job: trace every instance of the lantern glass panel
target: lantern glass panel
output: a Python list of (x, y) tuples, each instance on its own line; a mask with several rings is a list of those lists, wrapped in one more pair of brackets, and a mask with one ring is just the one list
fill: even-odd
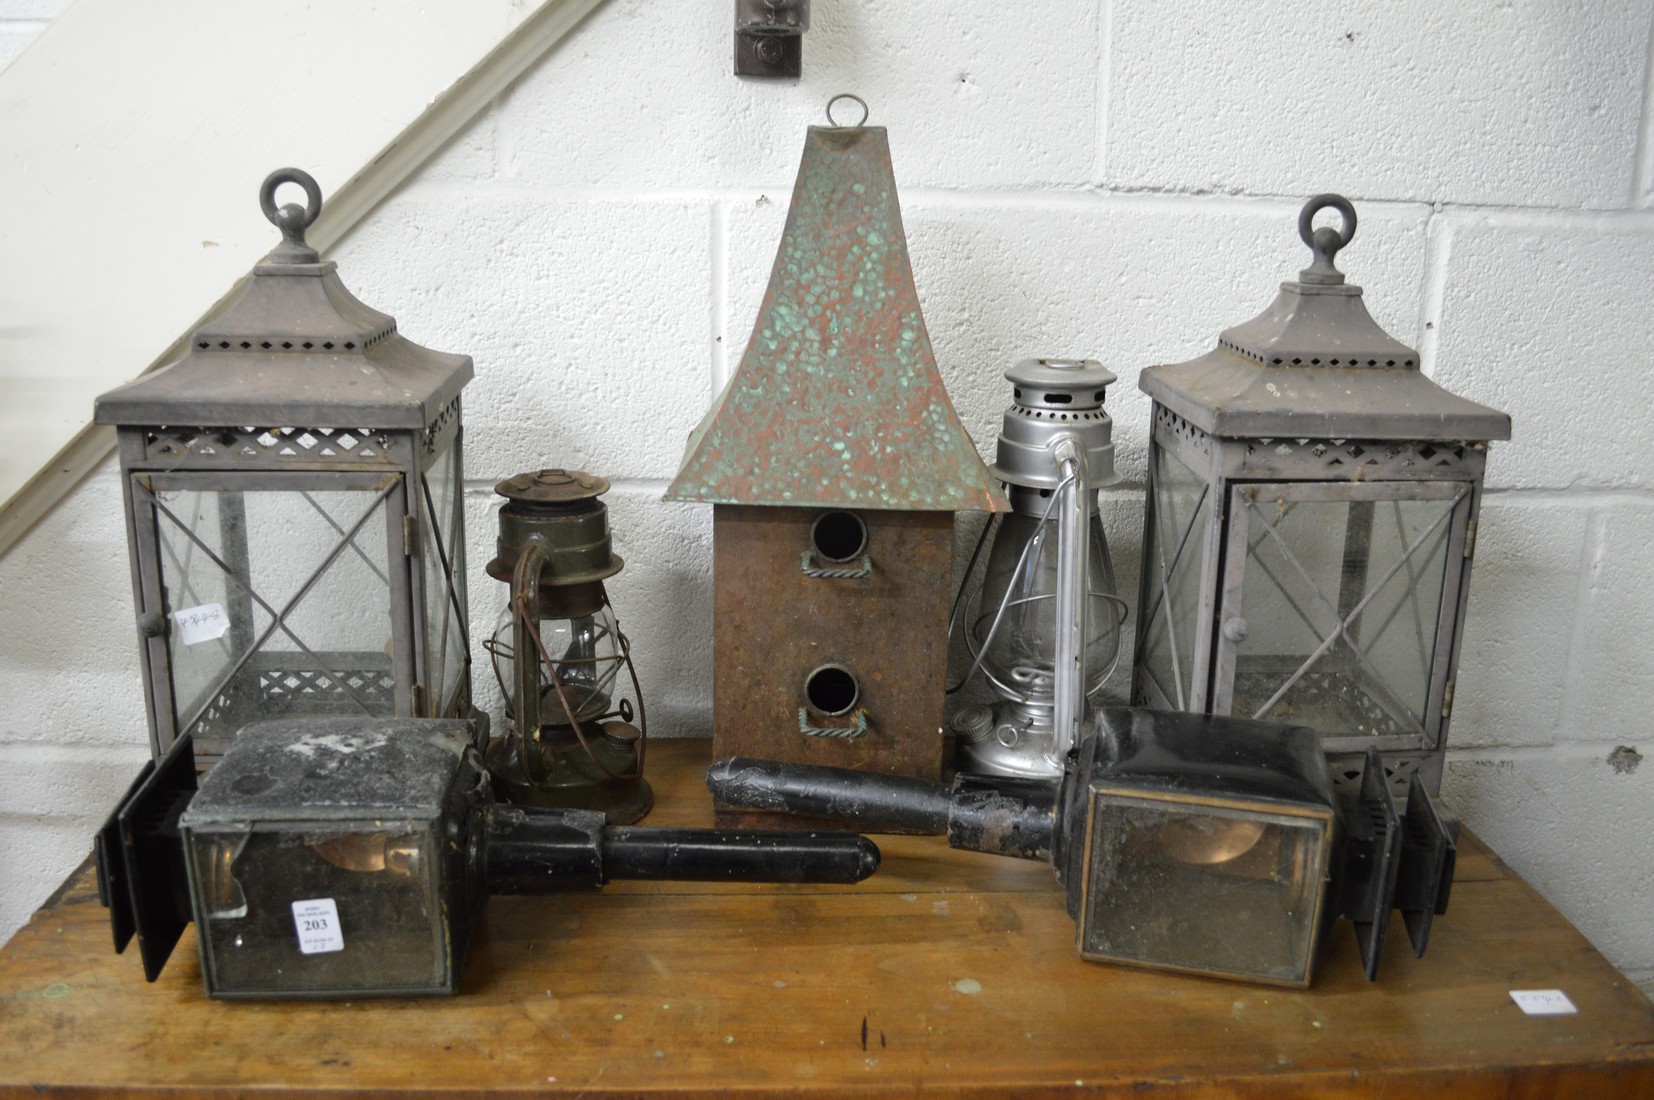
[(175, 726), (211, 752), (248, 721), (290, 714), (390, 716), (395, 710), (390, 550), (392, 499), (400, 480), (383, 489), (381, 477), (362, 482), (362, 489), (228, 490), (190, 487), (205, 480), (182, 475), (149, 496), (139, 481), (138, 497), (153, 505), (160, 581), (168, 614), (166, 644)]
[[(556, 618), (551, 609), (543, 608), (536, 622), (542, 653), (550, 658), (568, 704), (567, 710), (553, 683), (545, 660), (538, 654), (531, 656), (539, 665), (543, 723), (567, 724), (569, 714), (580, 723), (591, 722), (607, 716), (615, 699), (616, 679), (625, 662), (619, 643), (620, 634), (612, 608), (606, 604), (578, 609), (582, 613)], [(514, 676), (513, 630), (515, 614), (509, 604), (498, 617), (491, 647), (496, 672), (504, 692), (509, 714)]]
[(1143, 598), (1143, 666), (1168, 704), (1176, 709), (1191, 709), (1197, 705), (1195, 675), (1205, 550), (1210, 519), (1207, 482), (1166, 449), (1157, 445), (1153, 452), (1153, 530), (1150, 537), (1147, 589)]
[(199, 906), (197, 925), (209, 992), (215, 996), (347, 995), (353, 992), (445, 992), (451, 983), (450, 960), (442, 926), (442, 843), (426, 820), (236, 824), (186, 828), (189, 869)]
[(1313, 726), (1325, 734), (1401, 738), (1428, 748), (1429, 708), (1441, 631), (1449, 551), (1465, 489), (1438, 487), (1434, 499), (1401, 499), (1402, 488), (1367, 487), (1366, 499), (1306, 499), (1349, 491), (1341, 487), (1275, 486), (1234, 492), (1235, 538), (1245, 539), (1245, 574), (1240, 611), (1246, 625), (1244, 640), (1219, 643), (1234, 648), (1233, 714)]
[(1086, 895), (1080, 931), (1080, 949), (1085, 957), (1291, 984), (1307, 982), (1321, 918), (1320, 898), (1330, 859), (1331, 815), (1291, 815), (1249, 806), (1096, 792), (1091, 814)]
[(463, 575), (463, 498), (459, 491), (459, 446), (448, 447), (420, 477), (427, 521), (421, 526), (426, 650), (430, 679), (424, 709), (428, 717), (457, 716), (459, 705), (455, 695), (462, 686), (469, 645), (466, 637), (467, 593)]

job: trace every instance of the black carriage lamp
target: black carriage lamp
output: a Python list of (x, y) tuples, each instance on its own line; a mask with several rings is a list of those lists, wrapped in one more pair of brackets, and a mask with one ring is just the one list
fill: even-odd
[(548, 469), (516, 475), (497, 484), (496, 492), (507, 499), (499, 512), (498, 554), (486, 567), (490, 576), (510, 585), (508, 598), (485, 645), (505, 700), (507, 734), (489, 746), (486, 761), (498, 795), (511, 802), (602, 811), (611, 824), (629, 824), (643, 817), (653, 804), (652, 790), (643, 775), (647, 727), (643, 699), (627, 638), (623, 634), (603, 582), (620, 572), (625, 562), (612, 549), (606, 506), (598, 498), (610, 488), (607, 480), (581, 471)]
[(96, 838), (100, 897), (108, 908), (117, 952), (137, 938), (147, 979), (155, 981), (184, 930), (193, 919), (205, 991), (217, 998), (247, 999), (438, 995), (458, 992), (470, 938), (490, 894), (534, 895), (589, 890), (618, 879), (855, 883), (876, 870), (880, 856), (874, 844), (852, 833), (745, 833), (705, 829), (612, 827), (595, 811), (544, 809), (495, 804), (467, 721), (423, 719), (308, 718), (262, 721), (242, 729), (212, 772), (198, 782), (188, 736), (144, 770)]
[(1457, 822), (1439, 809), (1415, 776), (1404, 816), (1393, 807), (1376, 752), (1369, 751), (1357, 787), (1336, 790), (1316, 730), (1238, 719), (1108, 706), (1069, 756), (1060, 782), (960, 774), (950, 788), (910, 778), (739, 757), (713, 764), (707, 784), (723, 802), (828, 817), (852, 828), (946, 834), (951, 847), (1050, 862), (1076, 925), (1076, 950), (1084, 959), (1298, 987), (1309, 985), (1326, 931), (1340, 917), (1354, 923), (1367, 978), (1376, 978), (1392, 908), (1401, 910), (1415, 953), (1424, 953), (1434, 916), (1445, 911), (1453, 873)]
[[(1342, 766), (1338, 780), (1353, 782), (1367, 748), (1379, 749), (1395, 795), (1415, 772), (1437, 791), (1455, 692), (1456, 671), (1489, 441), (1510, 438), (1509, 416), (1448, 392), (1421, 373), (1418, 354), (1381, 330), (1333, 260), (1356, 233), (1355, 208), (1339, 195), (1320, 195), (1303, 206), (1297, 226), (1314, 259), (1258, 318), (1225, 331), (1212, 351), (1190, 362), (1144, 369), (1139, 386), (1154, 400), (1133, 692), (1140, 705), (1313, 726)], [(1342, 217), (1341, 228), (1312, 226), (1316, 213), (1330, 208)]]
[[(482, 718), (472, 708), (463, 532), (461, 390), (474, 374), (470, 357), (431, 351), (401, 336), (393, 319), (356, 299), (304, 238), (322, 208), (321, 190), (310, 175), (291, 167), (270, 174), (259, 191), (260, 206), (282, 233), (282, 242), (254, 267), (239, 296), (192, 336), (180, 360), (96, 399), (95, 421), (117, 429), (149, 727), (156, 756), (185, 734), (192, 736), (204, 763), (213, 761), (236, 730), (250, 721), (287, 715)], [(301, 186), (307, 203), (276, 206), (278, 187)]]

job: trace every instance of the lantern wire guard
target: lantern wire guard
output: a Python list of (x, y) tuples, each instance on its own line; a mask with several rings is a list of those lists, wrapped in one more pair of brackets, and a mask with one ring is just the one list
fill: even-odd
[[(964, 609), (964, 635), (973, 664), (949, 692), (956, 692), (979, 672), (1002, 701), (997, 707), (964, 706), (951, 723), (960, 740), (960, 768), (995, 775), (1054, 778), (1062, 773), (1063, 759), (1076, 742), (1089, 704), (1118, 665), (1120, 628), (1126, 617), (1097, 507), (1096, 488), (1114, 482), (1110, 417), (1102, 408), (1105, 388), (1116, 376), (1091, 359), (1029, 359), (1005, 372), (1014, 389), (1014, 404), (1005, 412), (992, 473), (1010, 488), (1010, 518), (984, 526), (965, 572), (949, 624), (950, 638)], [(991, 531), (997, 532), (982, 581), (970, 588), (976, 560)]]
[[(499, 554), (487, 567), (490, 576), (510, 583), (510, 597), (492, 636), (484, 642), (505, 701), (513, 735), (490, 747), (486, 763), (501, 794), (510, 801), (541, 806), (601, 810), (614, 825), (639, 820), (652, 805), (652, 791), (643, 776), (647, 723), (642, 694), (627, 638), (621, 631), (602, 581), (622, 569), (623, 560), (611, 551), (605, 507), (596, 499), (610, 487), (607, 480), (578, 471), (547, 469), (500, 481), (495, 490), (508, 499), (500, 512)], [(615, 698), (623, 668), (631, 685), (631, 699)]]

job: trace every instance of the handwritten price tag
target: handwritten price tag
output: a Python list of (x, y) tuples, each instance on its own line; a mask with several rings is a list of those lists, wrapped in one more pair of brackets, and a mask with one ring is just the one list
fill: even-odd
[(294, 901), (291, 906), (300, 950), (304, 955), (341, 951), (345, 948), (335, 900), (330, 898)]
[(222, 606), (217, 603), (210, 603), (173, 612), (173, 617), (178, 627), (180, 639), (185, 645), (190, 646), (220, 638), (229, 630), (230, 622)]
[(1510, 990), (1510, 996), (1527, 1015), (1561, 1015), (1576, 1014), (1578, 1010), (1571, 1000), (1559, 989), (1547, 990)]

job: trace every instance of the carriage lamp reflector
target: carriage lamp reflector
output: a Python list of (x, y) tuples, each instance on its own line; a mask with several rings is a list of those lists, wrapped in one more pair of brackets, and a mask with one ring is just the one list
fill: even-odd
[(1283, 814), (1264, 804), (1164, 797), (1120, 787), (1093, 791), (1077, 948), (1086, 959), (1170, 968), (1290, 984), (1307, 983), (1332, 847), (1334, 821), (1330, 806)]
[(509, 802), (600, 810), (616, 825), (640, 819), (652, 805), (653, 793), (643, 775), (647, 722), (636, 670), (603, 581), (622, 570), (623, 558), (612, 552), (607, 510), (598, 498), (610, 488), (607, 480), (581, 471), (546, 469), (506, 478), (495, 489), (506, 501), (499, 511), (498, 553), (486, 568), (490, 576), (510, 584), (509, 596), (486, 645), (505, 700), (508, 735), (491, 745), (486, 760), (498, 793)]
[(417, 719), (283, 719), (252, 724), (240, 732), (198, 789), (190, 738), (181, 739), (158, 766), (151, 764), (97, 838), (100, 895), (110, 907), (117, 951), (137, 934), (148, 978), (155, 981), (185, 926), (194, 918), (206, 992), (220, 998), (340, 998), (450, 994), (458, 990), (470, 936), (489, 894), (547, 894), (587, 888), (626, 878), (772, 882), (856, 882), (877, 868), (877, 848), (853, 834), (610, 827), (597, 811), (544, 809), (495, 804), (467, 722)]

